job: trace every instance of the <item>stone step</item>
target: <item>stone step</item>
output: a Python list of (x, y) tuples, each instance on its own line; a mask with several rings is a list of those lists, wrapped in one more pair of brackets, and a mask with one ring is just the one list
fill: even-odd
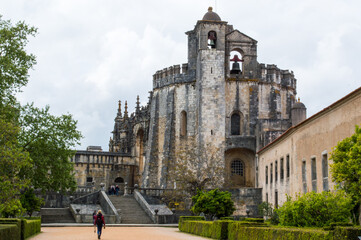
[(70, 208), (42, 208), (40, 212), (41, 218), (41, 222), (44, 223), (75, 223), (75, 221), (69, 209)]
[(135, 199), (131, 196), (109, 196), (109, 198), (112, 202), (115, 208), (120, 211), (121, 221), (122, 223), (143, 224), (149, 224), (154, 223), (144, 211)]

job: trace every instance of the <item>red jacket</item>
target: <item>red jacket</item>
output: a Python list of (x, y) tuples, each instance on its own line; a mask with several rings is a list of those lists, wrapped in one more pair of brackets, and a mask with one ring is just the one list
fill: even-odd
[(94, 225), (97, 225), (97, 221), (98, 217), (100, 217), (102, 221), (102, 226), (104, 224), (105, 227), (105, 223), (104, 216), (102, 214), (98, 214), (93, 216), (94, 221)]

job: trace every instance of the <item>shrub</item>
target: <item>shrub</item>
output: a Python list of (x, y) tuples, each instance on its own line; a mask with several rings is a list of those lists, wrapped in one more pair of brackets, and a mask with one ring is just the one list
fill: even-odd
[(23, 225), (22, 234), (22, 239), (25, 239), (35, 234), (40, 232), (41, 230), (41, 219), (39, 218), (35, 219), (22, 219), (22, 227)]
[(234, 204), (231, 198), (231, 193), (226, 191), (220, 191), (219, 189), (215, 189), (207, 192), (198, 190), (198, 194), (192, 197), (193, 202), (195, 203), (191, 210), (196, 214), (203, 213), (209, 216), (214, 217), (214, 216), (218, 218), (230, 216), (235, 210)]
[(20, 231), (17, 225), (13, 224), (3, 225), (1, 223), (0, 228), (0, 240), (10, 240), (8, 239), (15, 240), (20, 240)]
[(266, 217), (271, 217), (273, 213), (273, 207), (271, 203), (265, 202), (263, 202), (258, 206), (259, 214)]
[(20, 199), (22, 207), (26, 210), (27, 214), (31, 217), (32, 213), (35, 211), (40, 211), (40, 208), (43, 203), (43, 200), (37, 197), (36, 196), (33, 189), (31, 188), (29, 189), (27, 189), (22, 195)]
[(297, 195), (294, 201), (293, 199), (287, 195), (287, 201), (279, 209), (275, 210), (279, 217), (280, 224), (284, 226), (301, 226), (299, 227), (307, 226), (318, 227), (329, 226), (333, 222), (348, 222), (351, 215), (350, 213), (352, 208), (351, 199), (342, 190), (337, 192), (324, 192), (320, 193), (310, 192), (303, 195)]

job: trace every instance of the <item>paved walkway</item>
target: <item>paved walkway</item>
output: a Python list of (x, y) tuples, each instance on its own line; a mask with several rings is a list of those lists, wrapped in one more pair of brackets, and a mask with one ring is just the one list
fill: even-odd
[[(108, 227), (105, 229), (103, 229), (102, 240), (170, 240), (205, 240), (210, 238), (206, 238), (180, 232), (178, 228), (162, 227)], [(42, 232), (34, 237), (27, 239), (30, 240), (87, 240), (98, 239), (96, 234), (93, 227), (41, 227)]]

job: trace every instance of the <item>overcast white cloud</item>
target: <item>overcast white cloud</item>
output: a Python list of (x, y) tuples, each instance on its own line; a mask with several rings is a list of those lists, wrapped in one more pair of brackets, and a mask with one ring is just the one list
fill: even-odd
[(298, 81), (298, 95), (308, 108), (308, 116), (314, 114), (360, 86), (361, 26), (361, 2), (357, 0), (327, 0), (312, 1), (259, 0), (253, 1), (227, 0), (174, 1), (156, 0), (151, 1), (81, 0), (14, 0), (10, 1), (0, 0), (0, 13), (4, 19), (10, 19), (14, 22), (25, 20), (28, 24), (38, 27), (40, 33), (30, 41), (28, 50), (37, 56), (38, 63), (30, 73), (31, 77), (28, 85), (19, 96), (22, 102), (35, 102), (35, 105), (42, 107), (48, 104), (54, 114), (70, 113), (78, 120), (79, 128), (85, 137), (79, 149), (84, 149), (89, 145), (101, 145), (106, 151), (116, 112), (118, 100), (128, 100), (129, 110), (134, 109), (136, 96), (140, 95), (142, 104), (148, 102), (148, 91), (152, 90), (152, 75), (158, 70), (176, 64), (181, 64), (187, 62), (187, 39), (184, 32), (192, 30), (197, 20), (201, 19), (209, 6), (213, 6), (222, 19), (232, 25), (237, 29), (258, 41), (258, 61), (267, 64), (277, 64), (280, 68), (293, 70)]

